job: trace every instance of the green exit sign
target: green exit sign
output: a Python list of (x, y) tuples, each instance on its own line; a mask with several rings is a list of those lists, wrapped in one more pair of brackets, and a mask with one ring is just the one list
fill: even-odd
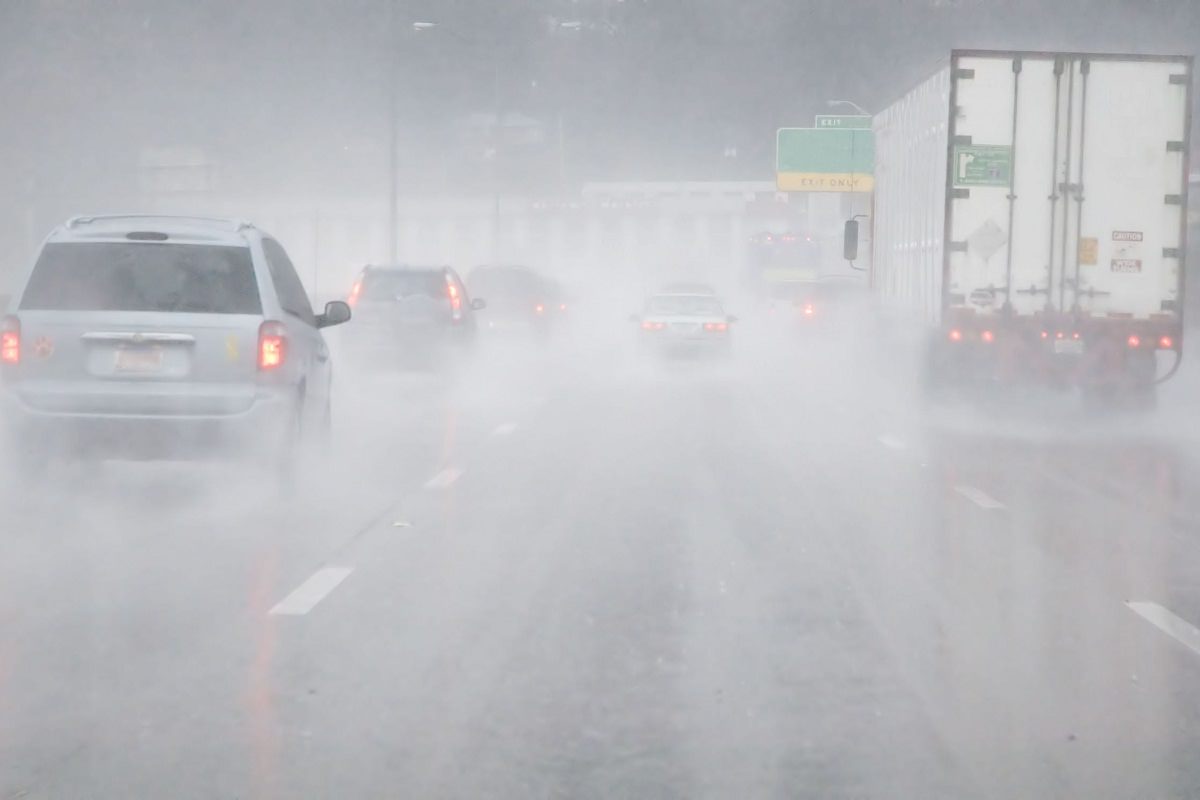
[(863, 115), (817, 115), (815, 119), (815, 128), (838, 128), (863, 129), (870, 128), (872, 123), (872, 117)]
[(874, 148), (873, 130), (859, 129), (784, 128), (777, 131), (776, 165), (777, 187), (780, 191), (809, 192), (869, 192), (873, 190)]

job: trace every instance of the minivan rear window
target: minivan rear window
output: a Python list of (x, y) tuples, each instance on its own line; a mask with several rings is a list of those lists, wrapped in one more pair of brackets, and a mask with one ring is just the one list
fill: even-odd
[(141, 243), (89, 243), (53, 243), (45, 245), (20, 302), (20, 310), (124, 311), (238, 314), (258, 314), (263, 310), (248, 246)]

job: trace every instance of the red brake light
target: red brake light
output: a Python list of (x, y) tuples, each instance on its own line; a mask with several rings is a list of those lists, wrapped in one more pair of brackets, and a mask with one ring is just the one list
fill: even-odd
[(954, 342), (958, 342), (962, 340), (963, 336), (962, 331), (958, 329), (951, 329), (948, 333), (948, 337), (950, 341)]
[(564, 302), (559, 305), (559, 310), (564, 312), (567, 310), (567, 306)]
[(1127, 340), (1127, 343), (1130, 348), (1137, 348), (1141, 346), (1141, 341), (1140, 337), (1136, 334), (1130, 334)]
[(980, 335), (981, 340), (986, 343), (992, 343), (995, 337), (993, 332), (989, 330), (983, 330)]
[(457, 316), (461, 312), (462, 304), (462, 299), (460, 291), (457, 285), (447, 278), (447, 293), (450, 300), (452, 312)]
[(544, 305), (541, 303), (537, 303), (534, 308), (536, 314), (540, 314), (544, 313), (545, 309)]
[(20, 324), (18, 319), (14, 317), (6, 317), (0, 332), (0, 363), (12, 365), (19, 364), (21, 347)]
[(648, 321), (650, 320), (642, 322), (642, 329), (649, 331), (657, 331), (665, 329), (665, 323), (656, 321)]
[(258, 366), (261, 371), (269, 371), (277, 369), (283, 365), (286, 355), (286, 331), (282, 323), (269, 321), (263, 323), (260, 327), (258, 345)]
[(346, 303), (352, 307), (352, 308), (356, 306), (362, 291), (362, 280), (357, 280), (353, 284)]
[(1158, 347), (1161, 349), (1172, 349), (1173, 345), (1173, 340), (1171, 336), (1167, 335), (1160, 336), (1158, 343)]
[(1049, 332), (1044, 330), (1042, 330), (1040, 336), (1041, 334), (1041, 339), (1045, 340), (1049, 338)]
[(710, 322), (704, 324), (704, 329), (708, 331), (717, 332), (724, 332), (728, 330), (728, 324), (724, 322)]
[(1081, 335), (1079, 332), (1075, 332), (1071, 335), (1073, 340), (1077, 340), (1081, 339)]
[(815, 307), (811, 304), (805, 304), (803, 308), (803, 314), (806, 316), (813, 316), (815, 313)]

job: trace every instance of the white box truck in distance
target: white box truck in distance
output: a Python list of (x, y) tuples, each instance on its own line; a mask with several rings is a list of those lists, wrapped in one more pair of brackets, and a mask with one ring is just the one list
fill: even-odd
[(1174, 370), (1158, 370), (1157, 351), (1170, 351), (1177, 366), (1182, 350), (1192, 63), (1190, 57), (984, 51), (953, 51), (948, 65), (874, 118), (877, 157), (871, 283), (886, 304), (920, 313), (933, 327), (926, 366), (931, 387), (984, 381), (990, 384), (1032, 382), (1077, 387), (1100, 396), (1151, 393), (1153, 385)]

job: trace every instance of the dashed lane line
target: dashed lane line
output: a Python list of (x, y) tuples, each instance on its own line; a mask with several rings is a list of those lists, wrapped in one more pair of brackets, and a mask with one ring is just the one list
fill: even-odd
[(353, 572), (353, 568), (330, 566), (318, 570), (303, 583), (267, 612), (273, 615), (301, 616), (307, 614)]
[(424, 488), (431, 490), (448, 488), (456, 482), (463, 474), (462, 470), (455, 468), (446, 468), (435, 475), (424, 484)]
[(955, 491), (980, 507), (986, 510), (1000, 510), (1005, 508), (1004, 504), (995, 499), (980, 489), (967, 485), (959, 485), (954, 487)]
[(1125, 604), (1144, 619), (1195, 653), (1200, 655), (1200, 630), (1191, 624), (1176, 615), (1168, 609), (1156, 603), (1147, 601), (1130, 601)]

